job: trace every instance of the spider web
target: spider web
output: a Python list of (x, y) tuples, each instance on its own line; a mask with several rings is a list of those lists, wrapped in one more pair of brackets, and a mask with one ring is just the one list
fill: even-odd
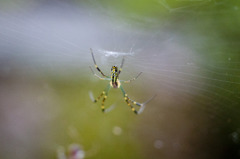
[[(161, 116), (165, 115), (160, 111), (165, 107), (170, 107), (178, 110), (188, 105), (187, 109), (195, 109), (206, 118), (220, 124), (208, 131), (217, 131), (222, 127), (231, 127), (225, 132), (234, 144), (239, 146), (239, 125), (240, 77), (239, 32), (239, 6), (237, 2), (222, 0), (217, 1), (205, 0), (185, 0), (177, 1), (155, 0), (153, 10), (161, 10), (153, 16), (139, 12), (127, 10), (127, 14), (123, 13), (116, 7), (111, 7), (107, 2), (91, 1), (87, 3), (80, 3), (81, 7), (72, 2), (55, 1), (51, 2), (43, 2), (37, 1), (24, 7), (18, 7), (16, 12), (10, 12), (0, 11), (0, 45), (1, 51), (0, 56), (1, 76), (6, 77), (15, 67), (40, 77), (47, 71), (59, 78), (72, 79), (76, 74), (80, 74), (86, 78), (93, 78), (88, 66), (93, 64), (90, 53), (92, 47), (98, 65), (105, 74), (109, 73), (112, 65), (120, 65), (121, 59), (126, 58), (120, 78), (126, 80), (134, 77), (140, 72), (144, 72), (138, 79), (125, 87), (133, 99), (145, 101), (157, 93), (152, 105), (146, 108), (146, 113), (153, 114), (155, 123), (161, 122)], [(154, 138), (157, 144), (156, 149), (164, 147), (164, 140)], [(148, 123), (142, 123), (142, 127), (148, 129)], [(231, 14), (232, 20), (228, 19)], [(174, 142), (175, 147), (179, 144)], [(171, 120), (167, 117), (166, 121)], [(155, 112), (159, 114), (154, 116)]]

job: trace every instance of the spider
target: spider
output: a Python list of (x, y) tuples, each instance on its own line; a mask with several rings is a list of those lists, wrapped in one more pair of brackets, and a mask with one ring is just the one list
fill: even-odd
[[(110, 88), (120, 88), (123, 94), (124, 99), (127, 104), (135, 114), (139, 114), (143, 111), (145, 104), (146, 104), (153, 99), (156, 95), (155, 95), (148, 100), (144, 103), (139, 103), (129, 98), (127, 94), (123, 88), (121, 84), (121, 82), (125, 83), (129, 83), (137, 79), (142, 73), (141, 71), (136, 77), (135, 77), (129, 80), (123, 81), (125, 80), (119, 80), (119, 76), (122, 71), (122, 68), (124, 63), (124, 59), (123, 57), (119, 70), (117, 66), (112, 66), (111, 69), (111, 76), (106, 76), (100, 69), (97, 65), (96, 63), (92, 49), (90, 47), (90, 50), (95, 67), (101, 74), (103, 77), (98, 76), (93, 70), (91, 67), (92, 66), (89, 66), (94, 76), (98, 77), (101, 80), (106, 80), (110, 81), (110, 82), (101, 94), (95, 99), (93, 99), (94, 104), (95, 103), (103, 97), (101, 108), (103, 112), (105, 112), (105, 108), (104, 104), (108, 96), (108, 95)], [(134, 108), (132, 104), (133, 104), (140, 107), (138, 111)]]

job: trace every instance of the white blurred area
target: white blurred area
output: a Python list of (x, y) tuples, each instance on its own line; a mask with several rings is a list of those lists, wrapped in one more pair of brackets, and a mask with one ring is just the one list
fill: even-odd
[[(27, 2), (20, 6), (15, 10), (6, 12), (2, 11), (0, 18), (1, 27), (0, 25), (1, 33), (0, 43), (1, 51), (1, 59), (9, 59), (10, 61), (17, 62), (21, 61), (21, 64), (32, 66), (54, 68), (62, 64), (66, 64), (75, 59), (74, 63), (72, 65), (82, 64), (86, 56), (83, 56), (89, 49), (95, 39), (92, 37), (97, 37), (97, 33), (93, 21), (97, 17), (88, 15), (86, 8), (79, 6), (74, 6), (74, 3), (70, 3), (58, 1), (30, 1), (30, 7)], [(26, 4), (26, 7), (23, 5)]]

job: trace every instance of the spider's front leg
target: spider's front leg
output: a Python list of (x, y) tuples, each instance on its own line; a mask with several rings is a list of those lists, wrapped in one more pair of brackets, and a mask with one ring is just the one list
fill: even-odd
[(100, 69), (97, 65), (95, 60), (93, 52), (91, 48), (90, 49), (91, 53), (94, 64), (96, 69), (100, 72), (103, 77), (107, 77), (107, 78), (109, 77), (105, 75)]
[(122, 69), (124, 62), (124, 56), (123, 58), (118, 72), (118, 76), (119, 76), (122, 70)]
[(89, 67), (94, 76), (98, 77), (100, 80), (110, 80), (112, 79), (107, 76), (105, 77), (107, 78), (103, 78), (99, 76), (95, 73), (91, 67), (90, 65)]

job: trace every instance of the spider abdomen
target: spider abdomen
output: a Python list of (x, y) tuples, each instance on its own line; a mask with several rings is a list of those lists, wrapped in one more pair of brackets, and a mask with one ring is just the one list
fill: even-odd
[(115, 88), (119, 88), (121, 84), (120, 84), (119, 80), (115, 81), (111, 81), (110, 83), (111, 87)]

